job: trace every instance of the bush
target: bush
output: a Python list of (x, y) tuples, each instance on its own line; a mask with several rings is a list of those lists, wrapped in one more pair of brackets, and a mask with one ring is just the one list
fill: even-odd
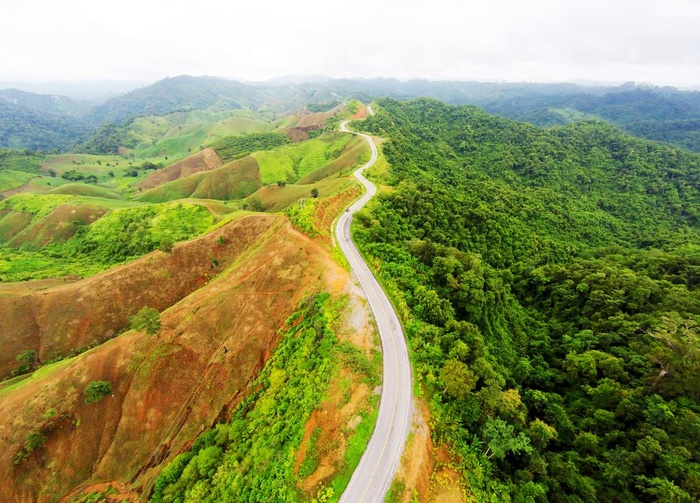
[(91, 381), (88, 385), (84, 391), (85, 399), (85, 403), (94, 403), (98, 402), (108, 395), (112, 393), (111, 385), (109, 381)]
[(160, 328), (160, 312), (154, 308), (144, 306), (138, 313), (131, 318), (130, 327), (135, 330), (142, 330), (151, 335), (156, 333)]

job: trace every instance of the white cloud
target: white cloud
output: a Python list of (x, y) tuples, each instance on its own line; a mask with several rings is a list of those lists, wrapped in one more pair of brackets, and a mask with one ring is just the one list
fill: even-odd
[(654, 81), (659, 83), (700, 84), (700, 33), (693, 25), (700, 16), (700, 3), (693, 0), (588, 0), (519, 0), (359, 1), (342, 3), (317, 0), (301, 2), (262, 0), (210, 4), (179, 1), (125, 0), (118, 2), (25, 0), (0, 7), (0, 80), (154, 79), (185, 73), (256, 79), (286, 74), (323, 73), (333, 76), (374, 76), (547, 81), (581, 79)]

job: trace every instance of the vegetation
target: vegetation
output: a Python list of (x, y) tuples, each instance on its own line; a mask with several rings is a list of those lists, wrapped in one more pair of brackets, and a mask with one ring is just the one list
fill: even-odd
[(23, 462), (33, 453), (45, 446), (47, 439), (46, 435), (40, 431), (33, 431), (27, 434), (25, 443), (22, 449), (16, 453), (13, 459), (13, 465), (19, 465)]
[(89, 404), (92, 403), (96, 403), (100, 401), (105, 397), (112, 393), (111, 383), (108, 381), (93, 381), (88, 384), (84, 391), (85, 402)]
[(16, 361), (21, 362), (17, 369), (13, 370), (10, 375), (13, 377), (29, 373), (36, 369), (40, 363), (37, 352), (34, 350), (26, 350), (15, 357)]
[(118, 490), (111, 485), (108, 485), (104, 491), (83, 491), (71, 498), (68, 503), (107, 503), (111, 500), (110, 496), (115, 496), (119, 494)]
[(29, 107), (7, 101), (2, 95), (7, 91), (0, 91), (0, 148), (28, 149), (34, 151), (50, 152), (58, 150), (67, 150), (86, 137), (90, 129), (81, 121), (67, 115)]
[(41, 154), (26, 150), (0, 149), (0, 174), (6, 170), (31, 174), (39, 174), (41, 164), (45, 157)]
[(165, 239), (175, 242), (192, 238), (202, 233), (213, 224), (213, 215), (203, 206), (192, 204), (176, 203), (171, 204), (140, 206), (112, 211), (89, 226), (79, 228), (74, 237), (62, 244), (55, 245), (49, 250), (60, 257), (71, 256), (89, 258), (102, 264), (111, 265), (135, 258), (157, 249)]
[(288, 145), (265, 151), (257, 152), (254, 156), (260, 167), (260, 176), (263, 184), (275, 184), (280, 181), (294, 183), (308, 174), (324, 166), (341, 155), (351, 138), (346, 135), (334, 133), (328, 133), (320, 137), (294, 145)]
[[(220, 424), (200, 436), (189, 451), (182, 453), (166, 466), (156, 481), (152, 498), (153, 502), (258, 501), (301, 501), (296, 485), (295, 464), (297, 452), (303, 437), (305, 425), (311, 413), (320, 401), (329, 381), (333, 366), (331, 355), (337, 340), (329, 327), (328, 294), (320, 294), (305, 301), (287, 321), (279, 344), (273, 355), (250, 388), (250, 393), (231, 414), (229, 422)], [(305, 465), (308, 470), (310, 459)]]
[(582, 502), (587, 501), (697, 501), (700, 497), (700, 459), (695, 448), (700, 430), (700, 392), (696, 378), (700, 357), (697, 346), (700, 317), (700, 219), (700, 156), (631, 137), (605, 124), (588, 121), (547, 131), (489, 116), (474, 107), (454, 107), (427, 100), (402, 103), (381, 99), (376, 114), (362, 125), (391, 140), (384, 145), (392, 191), (382, 193), (371, 208), (357, 214), (356, 238), (391, 292), (403, 316), (417, 374), (425, 388), (431, 408), (434, 441), (449, 445), (455, 467), (461, 471), (478, 501)]
[[(0, 212), (4, 209), (11, 212), (7, 215), (0, 213), (0, 232), (7, 232), (7, 236), (0, 235), (6, 245), (18, 231), (10, 228), (16, 220), (31, 217), (29, 224), (38, 227), (45, 226), (49, 216), (60, 208), (83, 208), (92, 212), (113, 209), (88, 226), (78, 220), (71, 221), (73, 234), (61, 234), (58, 229), (47, 229), (50, 243), (44, 246), (30, 241), (24, 242), (22, 251), (0, 245), (0, 277), (2, 281), (18, 281), (66, 275), (89, 276), (116, 264), (137, 258), (156, 249), (169, 250), (174, 243), (192, 238), (202, 234), (214, 224), (214, 215), (202, 205), (186, 203), (157, 204), (134, 206), (124, 201), (58, 194), (19, 194), (0, 202)], [(99, 202), (101, 206), (93, 207), (89, 204)], [(72, 211), (66, 214), (76, 214)]]
[(131, 318), (130, 325), (132, 329), (140, 331), (145, 331), (147, 334), (152, 335), (158, 332), (161, 326), (160, 321), (160, 312), (156, 309), (146, 306), (144, 306), (138, 313)]
[(209, 146), (216, 151), (223, 162), (242, 158), (256, 151), (267, 150), (290, 143), (290, 141), (284, 133), (268, 132), (263, 133), (257, 133), (240, 136), (229, 136), (221, 139)]

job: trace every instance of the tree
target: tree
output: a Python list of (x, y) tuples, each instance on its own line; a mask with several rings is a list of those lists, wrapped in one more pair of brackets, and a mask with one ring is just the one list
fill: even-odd
[(319, 194), (319, 192), (317, 188), (313, 188), (312, 190), (311, 188), (311, 196), (314, 198), (318, 198)]
[(468, 367), (468, 366), (459, 360), (451, 359), (446, 362), (443, 366), (440, 373), (441, 378), (445, 386), (445, 391), (454, 398), (462, 399), (470, 393), (474, 388), (477, 382), (478, 378)]
[(261, 212), (266, 210), (261, 200), (256, 196), (252, 196), (247, 200), (245, 204), (245, 208), (251, 211), (256, 211)]
[(690, 395), (697, 399), (700, 398), (700, 386), (697, 376), (700, 371), (700, 337), (697, 323), (692, 320), (683, 318), (675, 312), (661, 318), (661, 322), (650, 335), (656, 341), (656, 345), (646, 356), (658, 367), (658, 374), (655, 378), (654, 384), (664, 395), (675, 396), (686, 394)]
[(85, 399), (85, 403), (95, 403), (100, 401), (106, 396), (112, 393), (111, 385), (109, 381), (93, 381), (88, 384), (84, 391)]
[(545, 448), (550, 441), (557, 439), (558, 435), (556, 429), (538, 418), (537, 418), (531, 422), (528, 429), (528, 434), (533, 443), (538, 447)]
[(12, 376), (16, 376), (20, 375), (25, 374), (34, 370), (38, 366), (39, 362), (40, 364), (37, 352), (34, 350), (27, 350), (17, 355), (15, 359), (20, 363), (17, 369), (13, 370), (11, 374)]
[(160, 321), (160, 314), (157, 309), (146, 306), (144, 306), (138, 313), (131, 318), (130, 324), (131, 328), (135, 330), (144, 331), (150, 335), (157, 333), (161, 326)]
[(489, 460), (494, 457), (498, 459), (503, 459), (510, 452), (515, 453), (522, 452), (529, 453), (533, 450), (529, 439), (522, 431), (516, 436), (514, 432), (514, 427), (501, 419), (497, 419), (488, 418), (483, 427), (483, 437), (487, 442), (487, 447), (485, 454)]

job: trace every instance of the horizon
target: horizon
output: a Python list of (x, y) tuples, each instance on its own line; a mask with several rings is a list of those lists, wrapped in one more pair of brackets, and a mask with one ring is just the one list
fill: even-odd
[(403, 83), (419, 81), (435, 83), (443, 82), (460, 83), (472, 83), (502, 85), (570, 85), (585, 88), (614, 88), (629, 85), (637, 87), (670, 87), (681, 91), (694, 92), (700, 91), (700, 86), (678, 86), (648, 82), (624, 81), (602, 81), (581, 79), (577, 80), (547, 81), (470, 79), (439, 79), (416, 76), (409, 78), (381, 77), (333, 77), (321, 74), (303, 75), (281, 75), (262, 80), (253, 80), (215, 75), (202, 75), (181, 74), (167, 76), (151, 81), (139, 81), (131, 79), (38, 80), (34, 81), (18, 81), (0, 80), (0, 90), (16, 89), (21, 91), (39, 94), (61, 95), (69, 97), (73, 95), (119, 95), (150, 86), (160, 81), (182, 77), (205, 78), (216, 78), (251, 85), (311, 84), (345, 80), (371, 81), (376, 80), (391, 80)]

